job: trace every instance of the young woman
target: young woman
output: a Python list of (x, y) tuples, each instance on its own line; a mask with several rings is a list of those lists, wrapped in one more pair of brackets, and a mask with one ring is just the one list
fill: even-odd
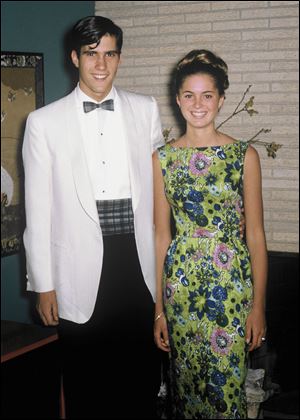
[[(194, 418), (217, 419), (247, 418), (246, 396), (244, 387), (248, 352), (260, 346), (265, 339), (265, 295), (267, 272), (267, 256), (264, 230), (260, 164), (257, 151), (245, 142), (237, 141), (215, 129), (215, 119), (224, 102), (226, 90), (229, 86), (226, 63), (210, 51), (193, 50), (177, 64), (175, 80), (177, 103), (186, 122), (186, 131), (182, 137), (162, 147), (153, 155), (157, 276), (157, 294), (154, 332), (156, 344), (160, 349), (170, 352), (171, 384), (174, 412), (174, 418)], [(244, 208), (246, 224), (246, 241), (240, 238), (239, 229), (242, 208)], [(172, 211), (176, 225), (176, 236), (171, 238), (170, 221)]]

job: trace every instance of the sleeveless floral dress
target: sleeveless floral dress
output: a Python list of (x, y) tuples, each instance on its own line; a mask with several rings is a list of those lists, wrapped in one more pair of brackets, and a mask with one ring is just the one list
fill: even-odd
[(163, 280), (164, 302), (167, 320), (171, 350), (170, 355), (170, 375), (173, 412), (173, 418), (236, 419), (247, 419), (246, 397), (244, 386), (246, 374), (247, 350), (245, 342), (245, 322), (251, 308), (253, 291), (249, 253), (244, 241), (239, 238), (239, 223), (243, 206), (243, 169), (244, 159), (248, 144), (239, 141), (224, 146), (193, 148), (178, 148), (169, 143), (157, 149), (164, 179), (166, 196), (171, 206), (176, 226), (176, 233), (165, 258)]

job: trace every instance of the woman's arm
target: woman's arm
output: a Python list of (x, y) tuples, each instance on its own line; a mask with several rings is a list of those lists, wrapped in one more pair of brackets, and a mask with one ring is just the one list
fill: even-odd
[(164, 182), (161, 167), (157, 153), (156, 151), (153, 155), (154, 196), (154, 213), (155, 235), (156, 268), (156, 301), (154, 327), (154, 335), (156, 344), (162, 351), (169, 351), (169, 345), (166, 321), (163, 310), (163, 303), (162, 280), (164, 262), (167, 251), (171, 241), (170, 213), (171, 213), (170, 207), (165, 195), (164, 186)]
[(265, 301), (267, 277), (267, 252), (263, 221), (263, 208), (260, 163), (258, 153), (251, 145), (246, 152), (244, 167), (244, 202), (246, 225), (246, 240), (250, 255), (253, 280), (254, 295), (252, 309), (247, 319), (246, 328), (246, 340), (250, 345), (249, 349), (250, 351), (260, 346), (266, 331), (265, 318)]

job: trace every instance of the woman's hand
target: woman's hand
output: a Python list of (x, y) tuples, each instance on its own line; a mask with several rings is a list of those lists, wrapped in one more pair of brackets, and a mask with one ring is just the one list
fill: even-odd
[(265, 340), (266, 330), (266, 326), (264, 310), (260, 309), (253, 308), (249, 314), (246, 323), (246, 343), (249, 344), (249, 352), (261, 346)]
[(169, 341), (167, 328), (167, 324), (165, 316), (162, 312), (155, 317), (154, 324), (154, 336), (155, 342), (158, 348), (166, 352), (170, 351)]

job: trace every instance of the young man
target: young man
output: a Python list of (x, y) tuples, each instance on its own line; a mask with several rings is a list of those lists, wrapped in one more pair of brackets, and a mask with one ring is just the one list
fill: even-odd
[(71, 55), (72, 62), (79, 69), (79, 83), (71, 94), (30, 114), (27, 121), (23, 149), (23, 156), (25, 172), (26, 228), (24, 235), (27, 263), (28, 290), (38, 292), (38, 310), (44, 325), (58, 325), (61, 347), (67, 418), (155, 418), (155, 398), (159, 389), (160, 365), (153, 338), (153, 298), (155, 294), (155, 273), (153, 227), (152, 153), (163, 141), (157, 104), (152, 97), (127, 92), (113, 86), (119, 64), (122, 45), (122, 30), (106, 17), (93, 16), (82, 19), (74, 27), (72, 33), (73, 45)]

